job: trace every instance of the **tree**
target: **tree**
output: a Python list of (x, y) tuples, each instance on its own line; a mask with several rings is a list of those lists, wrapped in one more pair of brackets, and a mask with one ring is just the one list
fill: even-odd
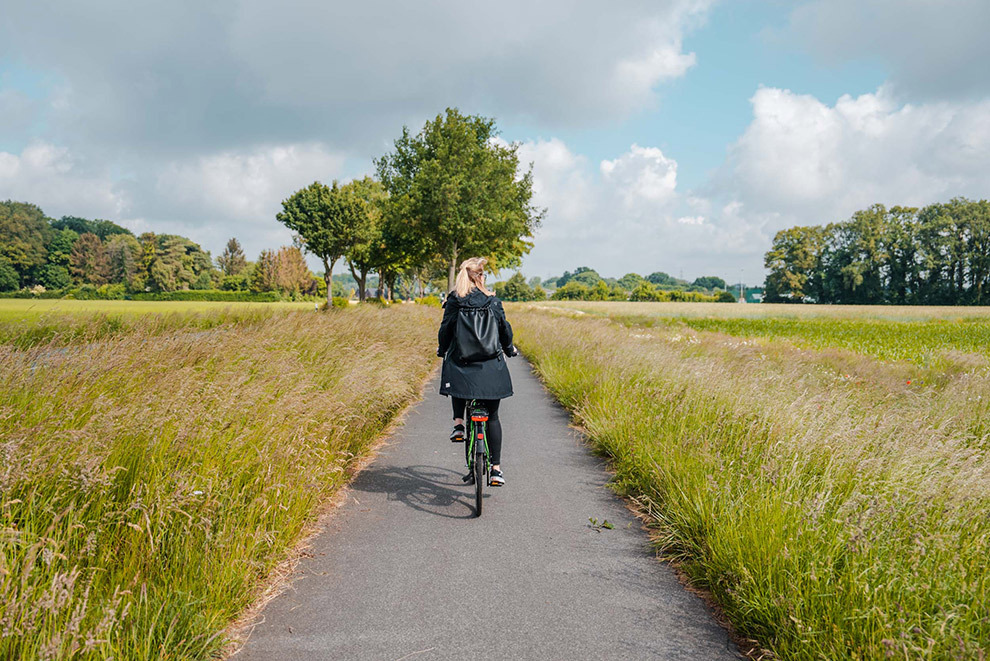
[(276, 215), (277, 220), (296, 233), (306, 251), (318, 257), (324, 265), (324, 278), (327, 288), (327, 302), (331, 304), (332, 290), (332, 272), (334, 264), (346, 253), (353, 243), (352, 229), (360, 220), (361, 208), (354, 196), (341, 191), (335, 180), (330, 188), (316, 181), (308, 187), (300, 190), (282, 202), (283, 210)]
[(552, 300), (586, 300), (590, 297), (591, 290), (588, 286), (576, 281), (571, 281), (558, 288), (551, 297)]
[(142, 248), (140, 243), (131, 234), (115, 234), (106, 242), (105, 251), (108, 263), (110, 282), (125, 284), (129, 289), (133, 289), (135, 278), (138, 272)]
[(4, 256), (0, 256), (0, 291), (6, 292), (18, 289), (20, 284), (20, 276), (9, 259)]
[(70, 258), (70, 270), (73, 277), (81, 283), (97, 285), (107, 284), (109, 277), (109, 265), (102, 242), (97, 235), (90, 233), (83, 233), (75, 243)]
[(260, 254), (251, 275), (252, 275), (250, 289), (255, 292), (277, 291), (278, 287), (278, 270), (276, 252), (265, 248)]
[(41, 209), (34, 204), (9, 201), (0, 202), (0, 256), (4, 257), (17, 273), (20, 284), (28, 284), (33, 271), (45, 264), (47, 256), (46, 244), (51, 233), (51, 229)]
[(719, 292), (716, 296), (716, 302), (723, 302), (732, 303), (739, 302), (735, 295), (728, 291), (724, 290)]
[(217, 259), (217, 268), (226, 276), (236, 276), (241, 274), (247, 267), (247, 261), (243, 251), (239, 242), (236, 238), (230, 238), (227, 243), (223, 253)]
[(566, 271), (562, 277), (557, 280), (557, 286), (561, 288), (573, 280), (588, 287), (593, 287), (598, 281), (602, 279), (600, 275), (594, 270), (585, 266), (580, 266), (573, 273)]
[(708, 290), (718, 289), (725, 290), (726, 286), (724, 279), (713, 276), (704, 276), (696, 279), (692, 284), (693, 286)]
[(375, 267), (388, 269), (386, 261), (387, 247), (382, 241), (382, 218), (386, 194), (380, 182), (370, 177), (352, 181), (341, 188), (342, 192), (353, 197), (360, 211), (354, 218), (354, 225), (349, 228), (351, 243), (345, 255), (349, 269), (358, 285), (359, 301), (365, 301), (367, 275)]
[(131, 231), (112, 222), (107, 220), (89, 220), (84, 218), (65, 216), (56, 221), (52, 221), (51, 225), (53, 229), (62, 230), (68, 229), (73, 231), (78, 234), (90, 233), (94, 234), (104, 241), (109, 237), (116, 235), (127, 235), (134, 236)]
[(627, 291), (632, 291), (638, 284), (644, 280), (644, 278), (638, 274), (634, 273), (628, 273), (618, 280), (618, 285)]
[(656, 286), (647, 280), (639, 283), (631, 293), (630, 300), (640, 302), (659, 301), (663, 300), (663, 292), (659, 291)]
[(664, 272), (655, 272), (646, 277), (651, 284), (662, 286), (667, 286), (671, 287), (683, 284), (677, 279)]
[(37, 282), (47, 289), (51, 290), (67, 288), (71, 283), (71, 278), (68, 269), (60, 264), (48, 263), (39, 269), (37, 277)]
[(388, 193), (395, 212), (407, 220), (410, 230), (420, 237), (418, 261), (423, 265), (435, 261), (446, 266), (448, 290), (452, 289), (459, 260), (469, 256), (486, 256), (495, 268), (514, 267), (533, 245), (530, 240), (544, 213), (532, 205), (532, 169), (518, 177), (518, 145), (496, 141), (498, 133), (494, 119), (461, 114), (457, 109), (448, 108), (445, 113), (426, 123), (421, 132), (413, 137), (404, 126), (401, 137), (394, 141), (394, 151), (375, 161), (379, 176)]
[(70, 261), (70, 257), (75, 243), (79, 236), (76, 232), (70, 229), (64, 229), (60, 230), (56, 229), (51, 232), (49, 240), (46, 246), (48, 252), (47, 257), (47, 263), (61, 266), (68, 268)]
[(527, 281), (527, 283), (531, 288), (535, 290), (536, 288), (541, 286), (542, 282), (538, 276), (534, 276)]
[(824, 233), (822, 227), (795, 227), (777, 232), (774, 238), (772, 248), (765, 256), (765, 266), (770, 272), (766, 279), (766, 295), (768, 302), (790, 299), (800, 302), (813, 293), (809, 284), (814, 284), (814, 277), (819, 271), (820, 258), (824, 239)]
[(312, 277), (300, 250), (294, 246), (284, 246), (275, 254), (275, 287), (284, 294), (295, 294), (306, 291), (310, 288)]
[(518, 271), (497, 289), (499, 296), (502, 300), (511, 301), (525, 301), (534, 300), (534, 295), (533, 290), (527, 283), (523, 275)]

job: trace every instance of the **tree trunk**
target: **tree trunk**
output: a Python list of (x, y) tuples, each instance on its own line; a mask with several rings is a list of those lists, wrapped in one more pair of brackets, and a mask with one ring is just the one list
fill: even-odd
[(457, 266), (457, 257), (458, 257), (456, 244), (454, 245), (448, 272), (447, 293), (453, 290), (456, 276)]
[(366, 299), (366, 286), (365, 286), (367, 275), (367, 271), (362, 271), (360, 277), (359, 276), (352, 263), (348, 261), (348, 266), (352, 276), (358, 284), (359, 290), (359, 302), (364, 302)]
[(327, 288), (327, 306), (332, 307), (332, 269), (333, 263), (328, 261), (327, 257), (323, 257), (323, 262), (325, 269), (324, 278)]

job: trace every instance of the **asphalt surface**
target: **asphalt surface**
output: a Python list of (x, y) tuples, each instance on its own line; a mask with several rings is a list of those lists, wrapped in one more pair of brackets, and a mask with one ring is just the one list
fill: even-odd
[[(554, 402), (520, 356), (509, 363), (516, 395), (502, 402), (503, 465), (507, 486), (486, 491), (482, 518), (473, 517), (473, 488), (462, 484), (464, 446), (449, 442), (450, 404), (432, 385), (376, 459), (355, 479), (346, 497), (297, 569), (290, 588), (267, 605), (236, 661), (313, 659), (434, 660), (491, 656), (506, 659), (737, 659), (737, 649), (700, 599), (684, 590), (671, 569), (656, 560), (639, 523), (605, 485), (608, 477), (601, 460), (593, 456), (577, 433), (568, 427), (568, 414)], [(588, 517), (614, 524), (614, 529), (595, 530)]]

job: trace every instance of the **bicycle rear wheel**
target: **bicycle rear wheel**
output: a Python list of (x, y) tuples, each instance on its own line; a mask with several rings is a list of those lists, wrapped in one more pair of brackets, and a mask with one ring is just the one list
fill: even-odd
[(480, 517), (482, 513), (483, 493), (483, 485), (486, 478), (485, 471), (485, 455), (481, 452), (475, 453), (474, 464), (475, 494), (476, 498), (476, 517)]

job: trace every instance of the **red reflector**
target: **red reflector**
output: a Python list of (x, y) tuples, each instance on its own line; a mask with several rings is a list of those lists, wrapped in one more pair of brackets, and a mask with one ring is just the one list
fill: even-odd
[(481, 440), (484, 438), (482, 433), (479, 433), (477, 436), (478, 439)]
[(489, 417), (473, 416), (471, 418), (472, 421), (487, 421)]

